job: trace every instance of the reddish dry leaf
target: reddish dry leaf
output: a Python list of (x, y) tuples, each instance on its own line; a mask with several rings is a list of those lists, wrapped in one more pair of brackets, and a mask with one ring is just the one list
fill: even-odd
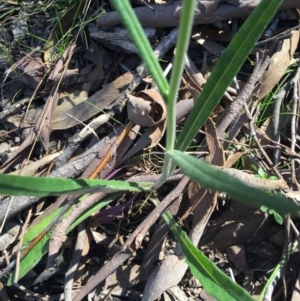
[[(130, 158), (139, 151), (144, 148), (148, 146), (151, 142), (151, 138), (149, 137), (153, 132), (153, 128), (149, 127), (147, 129), (139, 139), (133, 146), (125, 155), (119, 163), (125, 162), (126, 160)], [(178, 102), (176, 106), (176, 121), (178, 122), (189, 114), (193, 107), (193, 99), (186, 99)]]
[(69, 58), (74, 52), (76, 45), (74, 42), (73, 44), (72, 44), (68, 46), (63, 54), (55, 65), (47, 80), (46, 87), (46, 89), (50, 90), (55, 84), (56, 83), (58, 83), (59, 78), (64, 76), (63, 73), (64, 68), (66, 63)]
[(17, 62), (11, 67), (4, 72), (12, 78), (20, 82), (26, 86), (32, 89), (36, 89), (39, 83), (44, 76), (45, 70), (45, 66), (43, 63), (42, 59), (33, 52), (32, 52), (25, 56)]
[(145, 140), (140, 139), (139, 144), (143, 141), (147, 144), (151, 141), (149, 148), (151, 148), (158, 144), (162, 138), (165, 132), (166, 126), (166, 107), (164, 102), (160, 94), (155, 91), (151, 90), (145, 90), (138, 93), (138, 95), (144, 98), (128, 95), (129, 100), (127, 105), (128, 119), (141, 126), (145, 126), (149, 127), (146, 132), (143, 136)]

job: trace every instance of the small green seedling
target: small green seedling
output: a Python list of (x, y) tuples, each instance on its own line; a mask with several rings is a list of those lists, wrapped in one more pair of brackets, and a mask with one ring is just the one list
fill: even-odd
[[(283, 224), (283, 219), (281, 215), (277, 213), (274, 209), (270, 209), (270, 208), (264, 205), (260, 207), (260, 209), (262, 212), (266, 212), (270, 215), (273, 215), (274, 218), (277, 223), (281, 225)], [(252, 169), (253, 169), (258, 172), (257, 173), (256, 177), (259, 178), (269, 180), (276, 180), (279, 179), (275, 176), (268, 176), (262, 168), (258, 168), (257, 170), (257, 167), (252, 165)], [(270, 190), (269, 193), (272, 193)]]
[(264, 205), (260, 207), (260, 209), (262, 212), (266, 212), (270, 215), (273, 215), (274, 218), (277, 223), (281, 225), (283, 224), (283, 219), (281, 215), (277, 213), (274, 209), (271, 209)]

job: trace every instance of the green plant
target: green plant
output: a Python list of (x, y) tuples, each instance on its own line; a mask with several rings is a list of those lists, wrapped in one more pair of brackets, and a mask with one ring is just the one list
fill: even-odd
[(283, 224), (283, 219), (281, 215), (277, 213), (274, 209), (271, 209), (264, 205), (260, 207), (260, 209), (262, 212), (266, 212), (270, 215), (273, 215), (274, 218), (277, 223), (281, 225)]
[[(210, 115), (234, 77), (266, 26), (278, 8), (282, 1), (278, 0), (271, 1), (263, 0), (244, 24), (218, 61), (201, 94), (196, 101), (194, 109), (191, 113), (175, 145), (175, 103), (183, 69), (183, 63), (188, 44), (193, 18), (195, 0), (183, 0), (176, 53), (170, 83), (168, 83), (156, 58), (155, 58), (148, 40), (144, 36), (143, 31), (127, 0), (110, 0), (119, 13), (149, 71), (166, 103), (168, 112), (167, 121), (167, 139), (163, 170), (161, 178), (150, 189), (155, 190), (163, 184), (176, 164), (189, 176), (200, 183), (203, 187), (216, 191), (223, 191), (240, 200), (259, 206), (266, 205), (281, 213), (299, 211), (299, 207), (283, 197), (269, 194), (249, 186), (221, 171), (184, 153), (196, 134)], [(216, 268), (188, 239), (186, 235), (174, 221), (170, 214), (166, 213), (164, 217), (174, 234), (194, 275), (201, 281), (206, 291), (220, 300), (242, 300), (252, 300), (251, 296)], [(141, 191), (149, 189), (149, 183), (137, 183), (131, 186), (109, 181), (96, 182), (92, 181), (76, 181), (66, 182), (59, 179), (44, 179), (37, 192), (35, 183), (41, 179), (32, 178), (30, 187), (26, 184), (29, 178), (21, 177), (14, 177), (13, 181), (5, 175), (0, 175), (0, 192), (5, 194), (44, 195), (56, 194), (61, 189), (60, 185), (64, 184), (64, 192), (72, 193), (75, 184), (77, 191), (82, 188), (86, 192), (100, 191), (101, 189), (122, 190), (136, 189)], [(15, 187), (11, 187), (11, 182), (15, 182)], [(53, 191), (48, 191), (50, 186)], [(47, 244), (43, 241), (43, 247)]]
[[(270, 209), (268, 206), (264, 205), (260, 207), (260, 209), (262, 212), (266, 212), (270, 215), (273, 215), (274, 218), (277, 223), (281, 225), (283, 224), (283, 219), (281, 215), (273, 209)], [(258, 168), (258, 169), (254, 166), (252, 166), (253, 169), (257, 171), (257, 173), (256, 177), (263, 179), (270, 180), (275, 180), (279, 179), (275, 176), (268, 176), (268, 174), (264, 172), (265, 171), (261, 168)], [(269, 193), (272, 193), (270, 190)]]

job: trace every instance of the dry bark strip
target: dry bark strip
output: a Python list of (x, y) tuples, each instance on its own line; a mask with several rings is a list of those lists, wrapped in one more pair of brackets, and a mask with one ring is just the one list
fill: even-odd
[[(196, 6), (194, 22), (195, 25), (202, 24), (214, 23), (234, 18), (244, 18), (250, 15), (253, 10), (260, 2), (260, 0), (244, 0), (238, 5), (234, 5), (226, 3), (220, 3), (220, 0), (214, 1), (198, 1)], [(151, 12), (148, 7), (139, 7), (134, 9), (135, 12), (142, 26), (147, 27), (169, 27), (178, 26), (181, 8), (181, 1), (177, 1), (168, 5), (153, 5), (155, 12)], [(111, 26), (119, 24), (121, 22), (117, 12), (112, 12), (101, 15), (97, 20), (97, 26)], [(291, 8), (300, 8), (300, 2), (295, 0), (285, 0), (280, 7), (279, 10), (283, 10)]]

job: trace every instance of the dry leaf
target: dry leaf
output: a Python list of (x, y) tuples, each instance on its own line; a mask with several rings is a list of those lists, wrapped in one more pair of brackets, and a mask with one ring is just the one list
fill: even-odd
[(219, 57), (222, 52), (224, 51), (225, 47), (218, 43), (209, 39), (203, 37), (199, 34), (196, 34), (192, 36), (193, 38), (194, 39), (208, 51), (213, 54)]
[(279, 41), (276, 53), (272, 56), (270, 64), (267, 71), (265, 71), (261, 81), (262, 84), (257, 96), (259, 100), (263, 99), (275, 86), (284, 74), (286, 70), (290, 64), (297, 47), (299, 40), (299, 29), (291, 31), (291, 35), (284, 39)]
[(224, 164), (224, 152), (222, 147), (218, 139), (216, 127), (211, 118), (208, 118), (205, 125), (206, 135), (206, 139), (208, 146), (210, 154), (211, 162), (212, 165), (221, 166), (225, 165)]
[[(39, 169), (46, 165), (50, 163), (62, 153), (62, 151), (51, 155), (46, 156), (39, 160), (31, 163), (22, 168), (22, 176), (34, 176)], [(19, 175), (20, 171), (18, 170), (15, 171), (8, 174), (12, 175)]]
[(161, 96), (158, 92), (151, 90), (146, 90), (138, 92), (138, 97), (128, 95), (129, 101), (128, 99), (127, 109), (128, 119), (137, 124), (141, 126), (148, 126), (152, 127), (157, 125), (164, 121), (166, 117), (166, 107), (164, 102)]
[[(154, 271), (149, 277), (144, 290), (143, 294), (142, 301), (153, 301), (160, 297), (163, 293), (167, 289), (176, 285), (180, 282), (182, 278), (185, 273), (188, 266), (184, 259), (180, 259), (175, 255), (169, 255), (163, 262), (163, 269), (161, 266), (157, 266)], [(174, 267), (176, 267), (176, 272), (174, 272)]]
[(21, 59), (12, 66), (5, 71), (8, 75), (10, 77), (18, 81), (31, 89), (35, 89), (44, 76), (45, 68), (42, 59), (33, 52), (32, 52)]
[(153, 131), (149, 136), (151, 143), (149, 147), (148, 147), (149, 149), (154, 147), (159, 143), (163, 136), (165, 132), (166, 128), (166, 120), (160, 124), (154, 128), (155, 127), (149, 128), (153, 130)]
[[(74, 107), (78, 105), (84, 101), (88, 98), (87, 92), (83, 90), (76, 89), (76, 86), (74, 86), (60, 93), (58, 103), (54, 110), (53, 117), (53, 122), (58, 119), (69, 110)], [(42, 111), (44, 106), (39, 107), (35, 108), (29, 110), (26, 115), (25, 118), (21, 115), (14, 115), (8, 118), (7, 117), (7, 121), (11, 123), (16, 127), (20, 127), (24, 128), (33, 126), (37, 121)], [(64, 124), (66, 129), (68, 127), (68, 119), (66, 119), (65, 124), (62, 123), (61, 128)], [(52, 129), (58, 129), (56, 128), (52, 126)]]
[(53, 120), (51, 125), (52, 129), (63, 129), (70, 128), (79, 124), (94, 116), (99, 113), (113, 102), (120, 94), (120, 89), (124, 89), (131, 83), (133, 79), (133, 75), (129, 72), (124, 74), (112, 82), (102, 89), (98, 91), (83, 102), (77, 105), (76, 105)]
[(239, 245), (249, 245), (256, 244), (267, 238), (268, 230), (273, 219), (267, 214), (262, 212), (258, 209), (245, 204), (240, 203), (236, 201), (232, 201), (231, 204), (230, 209), (225, 211), (221, 216), (216, 219), (216, 224), (209, 226), (203, 238), (200, 242), (201, 246), (210, 243), (215, 248), (224, 249), (230, 246)]
[(229, 168), (233, 166), (241, 157), (247, 153), (247, 151), (243, 151), (245, 152), (239, 152), (229, 155), (225, 163), (224, 162), (224, 167), (227, 168)]

